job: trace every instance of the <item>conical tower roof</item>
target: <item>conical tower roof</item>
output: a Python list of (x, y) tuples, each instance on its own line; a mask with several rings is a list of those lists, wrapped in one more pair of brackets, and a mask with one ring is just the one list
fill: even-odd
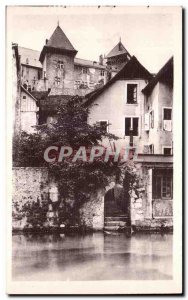
[(42, 62), (44, 58), (46, 52), (51, 49), (52, 50), (56, 50), (56, 52), (63, 52), (70, 53), (76, 55), (77, 52), (65, 34), (59, 25), (58, 25), (55, 30), (51, 36), (49, 40), (46, 40), (46, 44), (43, 48), (42, 52), (41, 52), (39, 60)]
[(120, 40), (119, 43), (108, 53), (107, 58), (109, 58), (124, 54), (128, 54), (130, 57), (130, 55)]
[(75, 50), (73, 46), (63, 31), (60, 27), (59, 25), (58, 25), (48, 41), (46, 45), (47, 46), (55, 48), (63, 49), (72, 51), (76, 51)]

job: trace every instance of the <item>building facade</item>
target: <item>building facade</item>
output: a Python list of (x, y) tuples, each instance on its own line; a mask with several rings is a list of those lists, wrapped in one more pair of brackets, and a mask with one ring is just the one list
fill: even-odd
[[(86, 104), (90, 106), (90, 115), (88, 121), (91, 125), (97, 123), (101, 126), (106, 125), (106, 130), (110, 133), (114, 134), (120, 139), (114, 142), (116, 151), (119, 148), (134, 153), (134, 160), (139, 176), (142, 187), (131, 196), (131, 224), (137, 228), (142, 227), (148, 228), (172, 227), (173, 209), (173, 144), (172, 119), (173, 97), (173, 59), (172, 57), (154, 77), (141, 65), (135, 57), (132, 57), (119, 73), (115, 76), (101, 89), (88, 95)], [(103, 145), (108, 146), (107, 141), (103, 140)]]
[[(134, 156), (134, 160), (140, 180), (140, 187), (131, 196), (131, 224), (136, 228), (155, 228), (172, 227), (173, 207), (173, 124), (172, 116), (173, 108), (173, 57), (169, 60), (154, 77), (135, 57), (131, 56), (120, 41), (105, 58), (101, 56), (98, 62), (76, 58), (77, 52), (60, 27), (58, 25), (50, 39), (46, 41), (41, 53), (29, 49), (13, 47), (14, 86), (17, 90), (17, 98), (13, 99), (14, 109), (17, 120), (17, 128), (31, 133), (35, 130), (34, 126), (38, 124), (50, 123), (56, 119), (56, 107), (60, 104), (65, 103), (73, 96), (77, 95), (83, 97), (85, 105), (89, 106), (90, 112), (88, 123), (104, 126), (108, 132), (116, 135), (119, 139), (113, 142), (114, 147)], [(119, 188), (114, 185), (103, 198), (104, 210), (100, 210), (100, 219), (107, 218), (106, 211), (113, 213), (113, 207), (112, 194), (119, 193)], [(21, 59), (20, 79), (19, 83), (15, 81), (17, 69), (15, 67), (17, 62), (16, 57)], [(101, 144), (108, 146), (109, 141), (105, 140)], [(111, 209), (106, 205), (107, 201), (111, 205)]]
[(76, 57), (78, 51), (75, 49), (59, 25), (58, 25), (49, 40), (46, 39), (45, 44), (41, 52), (35, 50), (19, 47), (19, 50), (21, 58), (21, 75), (22, 85), (31, 92), (32, 91), (48, 91), (52, 94), (64, 94), (79, 95), (83, 96), (92, 91), (101, 87), (120, 70), (123, 65), (127, 63), (131, 56), (120, 41), (107, 56), (99, 55), (99, 61), (94, 61), (82, 59)]

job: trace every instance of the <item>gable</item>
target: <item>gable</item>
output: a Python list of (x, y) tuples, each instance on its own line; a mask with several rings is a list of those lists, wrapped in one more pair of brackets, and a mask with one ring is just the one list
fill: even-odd
[(34, 112), (38, 111), (37, 103), (36, 102), (32, 96), (27, 93), (23, 90), (21, 92), (21, 111), (24, 112)]
[(94, 100), (110, 86), (114, 84), (117, 80), (130, 80), (139, 79), (148, 80), (148, 81), (152, 79), (152, 76), (150, 72), (146, 69), (144, 67), (136, 58), (136, 57), (133, 56), (123, 68), (110, 80), (101, 88), (86, 95), (86, 98), (85, 105), (89, 105)]

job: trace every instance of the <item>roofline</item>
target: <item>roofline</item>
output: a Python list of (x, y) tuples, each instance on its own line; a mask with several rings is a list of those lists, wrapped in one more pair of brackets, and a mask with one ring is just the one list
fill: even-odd
[[(115, 76), (110, 79), (104, 86), (100, 88), (95, 91), (93, 91), (85, 96), (87, 100), (86, 99), (85, 105), (88, 105), (98, 96), (107, 88), (119, 78), (124, 70), (131, 61), (132, 60), (134, 60), (138, 61), (134, 55), (133, 57), (132, 55), (131, 60), (128, 61), (128, 63), (123, 66), (117, 74), (115, 74)], [(139, 63), (145, 70), (147, 72), (152, 76), (148, 70), (143, 66)]]
[[(101, 69), (106, 69), (106, 66), (102, 65), (95, 65), (83, 64), (79, 62), (75, 62), (74, 60), (74, 65), (78, 65), (93, 68), (91, 67)], [(91, 62), (92, 64), (92, 61)]]
[(42, 71), (42, 66), (40, 67), (29, 64), (23, 63), (21, 63), (21, 65), (33, 68), (41, 69)]
[(27, 49), (27, 50), (36, 51), (40, 53), (40, 50), (38, 50), (26, 47), (21, 46), (17, 46), (20, 48)]
[(172, 56), (159, 71), (156, 75), (148, 84), (142, 91), (144, 94), (148, 95), (155, 86), (160, 79), (161, 75), (163, 75), (168, 67), (172, 64), (173, 67), (173, 56)]
[(62, 54), (62, 53), (66, 54), (70, 53), (68, 54), (72, 53), (72, 54), (75, 58), (75, 54), (76, 55), (78, 51), (77, 50), (73, 50), (58, 48), (45, 45), (44, 47), (43, 45), (43, 48), (40, 54), (39, 61), (42, 63), (44, 60), (44, 58), (46, 54), (47, 53), (51, 51), (55, 51), (54, 52)]
[(15, 49), (16, 60), (17, 72), (21, 71), (20, 70), (20, 58), (19, 51), (19, 47), (17, 43), (12, 43), (12, 48)]
[[(132, 57), (121, 41), (119, 41), (118, 44), (115, 45), (113, 49), (106, 55), (106, 59), (107, 58), (118, 57), (116, 56), (127, 54), (131, 57)], [(111, 51), (118, 45), (120, 44), (120, 42), (126, 51), (126, 53), (123, 53), (118, 55), (112, 56), (113, 55), (109, 56), (109, 55)]]
[(21, 89), (23, 89), (23, 91), (27, 94), (32, 98), (33, 98), (33, 101), (34, 99), (37, 103), (39, 101), (27, 90), (22, 86), (24, 85), (21, 85)]

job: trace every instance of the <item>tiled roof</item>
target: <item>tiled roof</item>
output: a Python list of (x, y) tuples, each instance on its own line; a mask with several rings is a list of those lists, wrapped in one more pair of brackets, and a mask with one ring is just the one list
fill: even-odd
[(39, 51), (19, 46), (18, 49), (19, 53), (21, 56), (21, 64), (28, 64), (29, 66), (33, 66), (38, 68), (42, 68), (42, 66), (39, 60), (40, 53)]
[(42, 111), (56, 111), (56, 110), (59, 105), (65, 104), (74, 96), (68, 95), (51, 95), (45, 98), (46, 99), (41, 99), (39, 102), (39, 106)]
[(131, 58), (123, 68), (110, 80), (102, 87), (90, 93), (85, 96), (87, 100), (86, 103), (86, 105), (88, 105), (98, 96), (105, 90), (110, 86), (117, 80), (134, 79), (144, 79), (151, 80), (152, 78), (152, 76), (150, 72), (137, 60), (135, 56), (132, 56)]
[(167, 62), (159, 71), (148, 84), (142, 91), (144, 94), (148, 95), (159, 81), (162, 80), (166, 82), (172, 86), (173, 84), (173, 57), (171, 57)]
[(129, 54), (129, 57), (130, 55), (127, 50), (126, 50), (124, 46), (121, 42), (121, 40), (109, 53), (107, 56), (107, 58), (113, 57), (124, 54)]
[(57, 26), (57, 27), (48, 41), (46, 45), (46, 46), (50, 47), (63, 49), (72, 51), (76, 51), (75, 50), (73, 46), (63, 31), (60, 27), (61, 26)]
[(77, 58), (75, 58), (74, 63), (76, 65), (80, 65), (82, 66), (96, 68), (94, 67), (98, 68), (105, 69), (105, 65), (103, 65), (99, 64), (99, 62), (88, 60)]
[(46, 53), (53, 50), (54, 51), (57, 53), (68, 53), (74, 56), (76, 55), (77, 51), (78, 50), (75, 50), (73, 46), (63, 31), (58, 25), (57, 27), (50, 38), (44, 46), (41, 52), (39, 59), (42, 64), (43, 61)]
[[(42, 65), (40, 61), (39, 60), (40, 55), (40, 51), (35, 50), (23, 47), (18, 47), (19, 51), (19, 53), (21, 56), (21, 64), (27, 64), (27, 61), (26, 61), (28, 58), (28, 65), (31, 66), (42, 68)], [(104, 69), (107, 67), (104, 65), (100, 65), (99, 62), (79, 58), (75, 58), (74, 60), (74, 64), (77, 65), (79, 65), (84, 67), (97, 68)]]
[(48, 97), (49, 92), (47, 91), (32, 91), (30, 92), (37, 100), (46, 99), (47, 95)]

